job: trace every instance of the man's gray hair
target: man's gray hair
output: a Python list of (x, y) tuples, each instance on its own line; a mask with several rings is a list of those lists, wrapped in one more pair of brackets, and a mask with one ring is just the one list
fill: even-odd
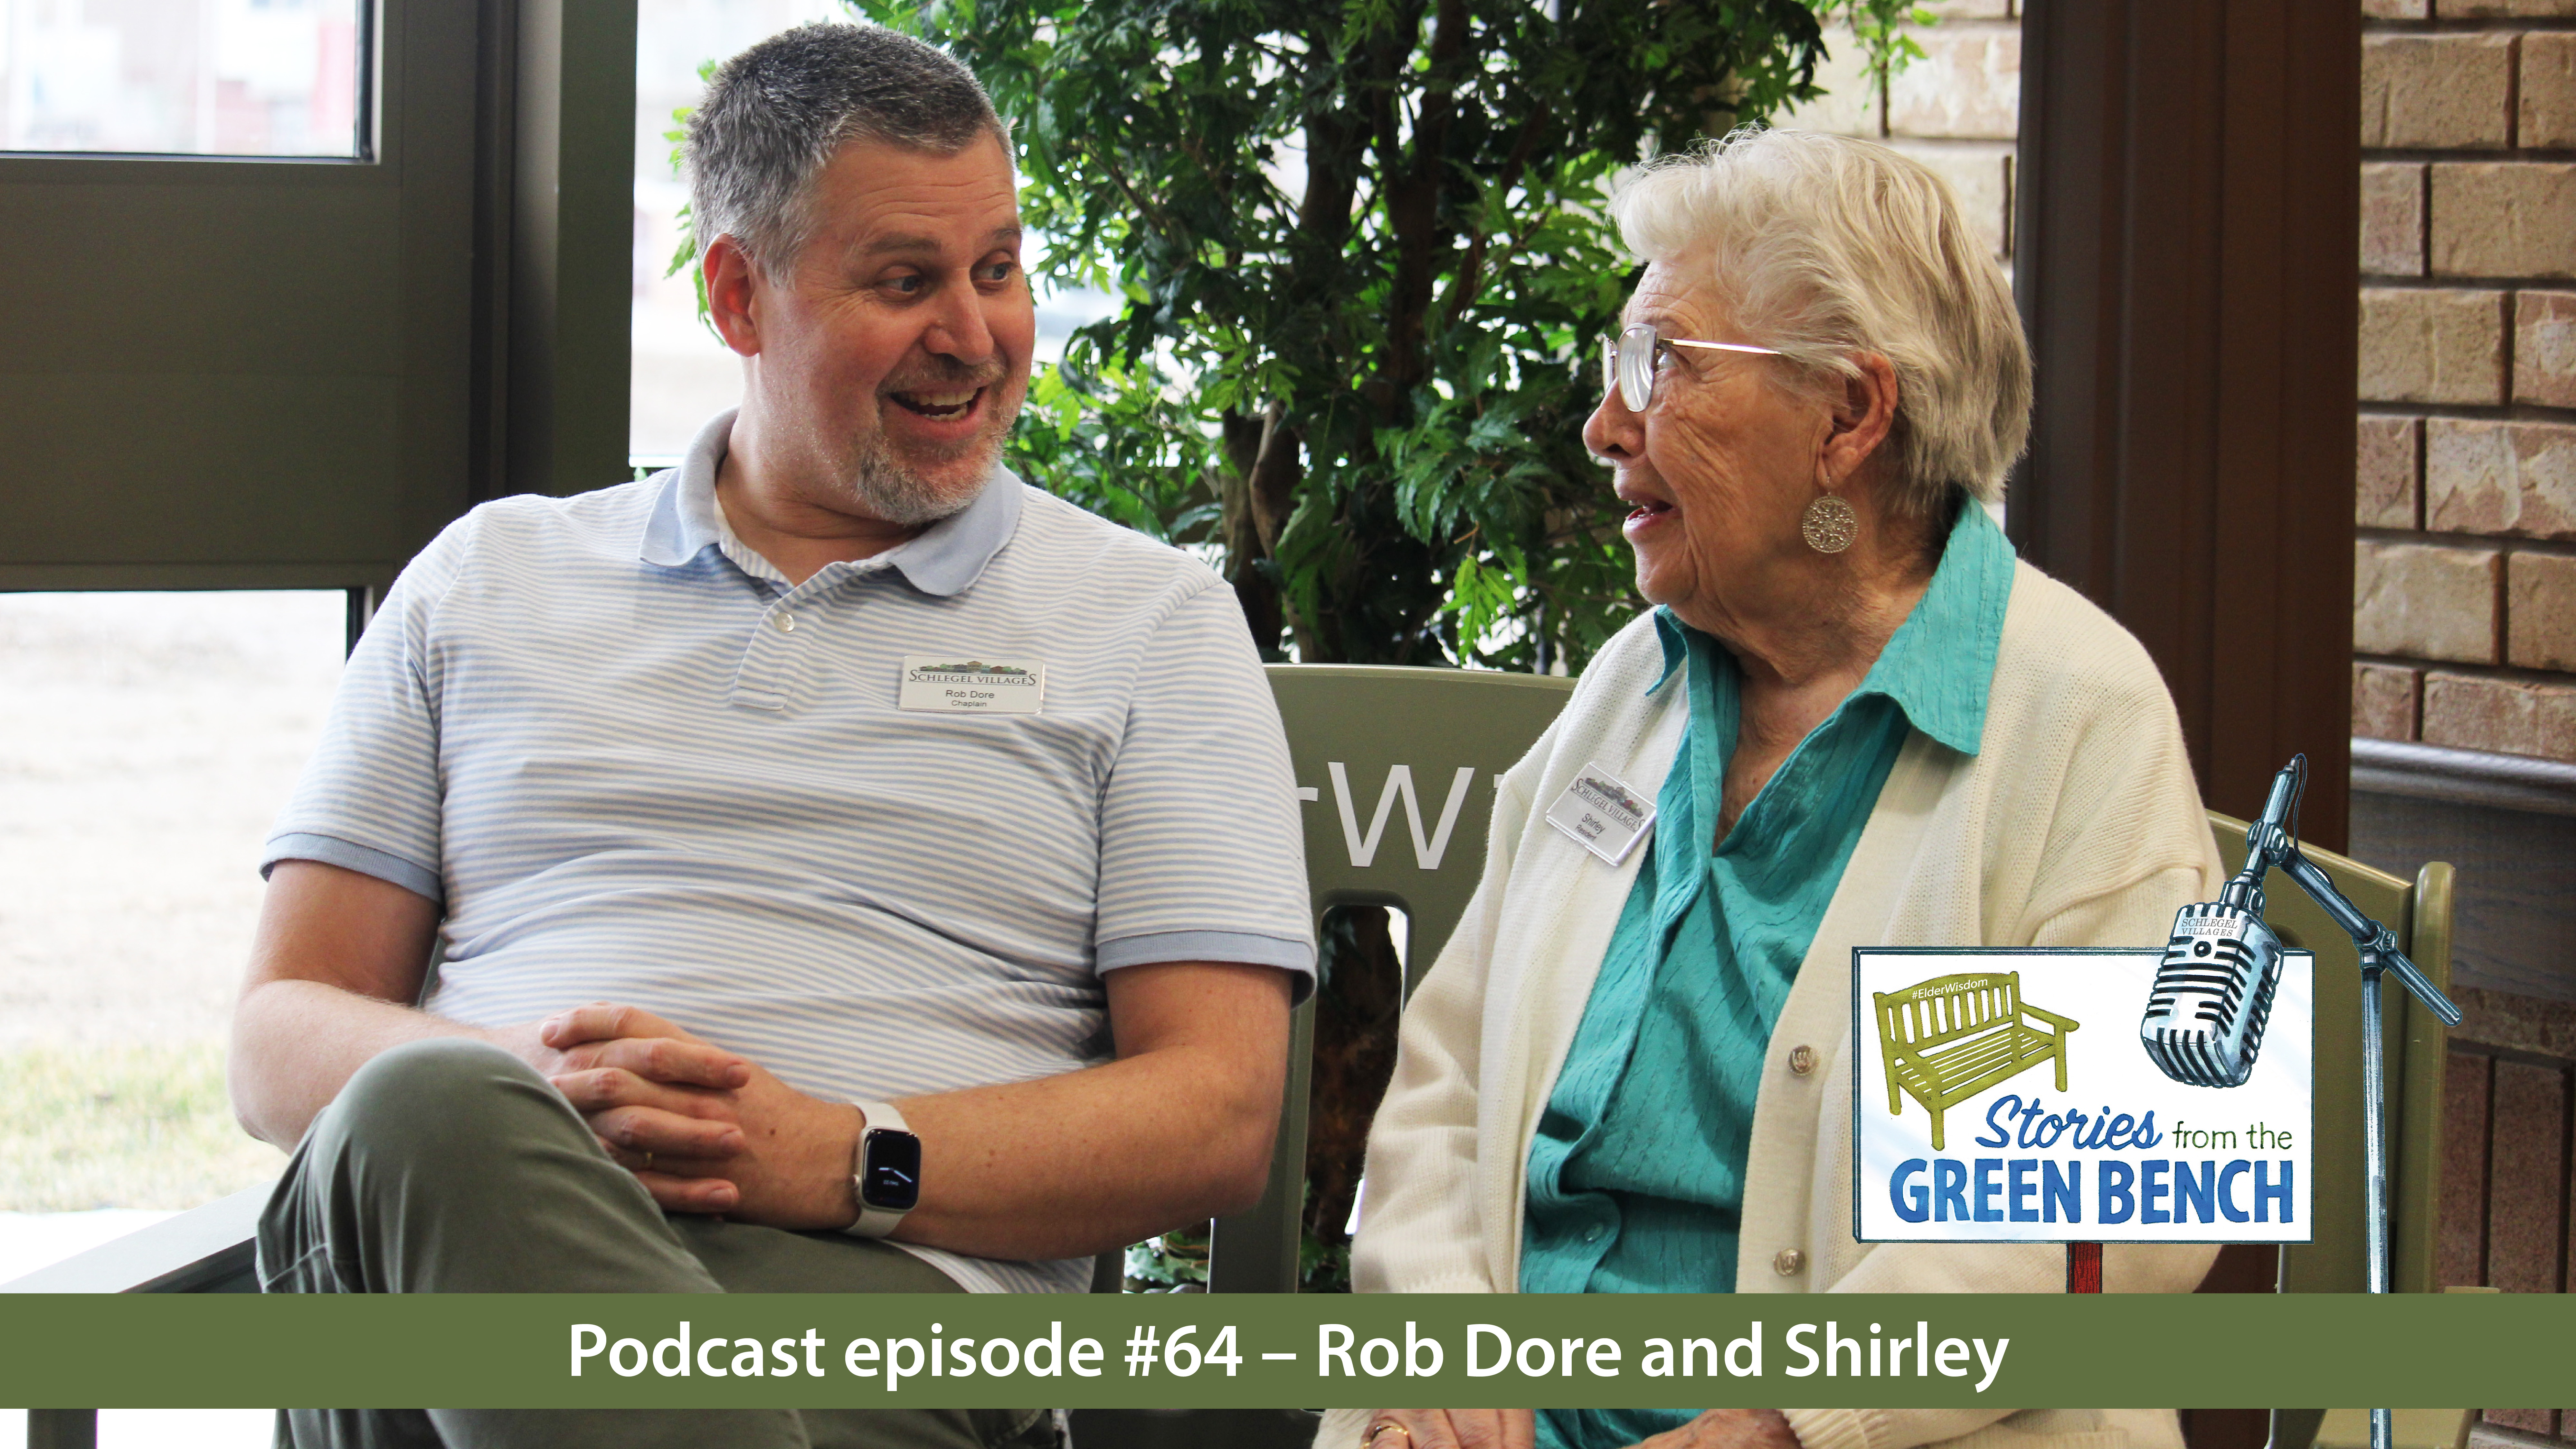
[(1831, 134), (1746, 127), (1699, 150), (1658, 160), (1621, 187), (1611, 205), (1629, 250), (1641, 258), (1700, 270), (1734, 311), (1741, 340), (1777, 348), (1803, 375), (1802, 384), (1833, 389), (1858, 373), (1853, 354), (1886, 356), (1898, 377), (1900, 397), (1895, 430), (1898, 510), (1913, 517), (1935, 517), (1959, 493), (1992, 502), (2027, 440), (2032, 393), (2030, 356), (2011, 291), (1997, 262), (1965, 224), (1950, 187), (1930, 169), (1884, 146)]
[(848, 142), (864, 140), (944, 154), (956, 154), (988, 134), (1010, 152), (1008, 133), (980, 84), (963, 65), (922, 41), (882, 28), (819, 21), (787, 30), (747, 49), (718, 67), (688, 124), (685, 145), (694, 231), (701, 251), (719, 235), (732, 235), (759, 268), (772, 272), (792, 263), (812, 224), (807, 205), (814, 179)]

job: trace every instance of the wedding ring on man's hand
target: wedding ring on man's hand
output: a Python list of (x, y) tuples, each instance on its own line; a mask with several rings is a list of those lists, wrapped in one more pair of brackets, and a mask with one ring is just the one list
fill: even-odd
[(1363, 1449), (1372, 1449), (1379, 1437), (1391, 1430), (1404, 1436), (1405, 1443), (1409, 1446), (1412, 1442), (1410, 1430), (1404, 1425), (1394, 1420), (1378, 1420), (1369, 1426), (1360, 1442)]
[(638, 1171), (650, 1171), (653, 1164), (654, 1153), (648, 1149), (643, 1153), (643, 1162)]

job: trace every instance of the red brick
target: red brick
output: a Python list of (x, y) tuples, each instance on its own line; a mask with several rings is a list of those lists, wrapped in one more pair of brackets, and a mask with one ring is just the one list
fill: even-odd
[(2553, 423), (2513, 423), (2431, 418), (2425, 422), (2424, 507), (2426, 526), (2433, 531), (2502, 534), (2557, 540), (2576, 540), (2576, 425)]
[(2425, 274), (2424, 219), (2424, 166), (2420, 163), (2371, 162), (2361, 167), (2361, 220), (2359, 236), (2359, 268), (2364, 275), (2416, 277)]
[(2552, 1412), (2544, 1409), (2489, 1409), (2482, 1412), (2483, 1421), (2500, 1427), (2544, 1435), (2552, 1433)]
[(2443, 19), (2468, 18), (2536, 18), (2576, 16), (2576, 0), (2438, 0), (2436, 15)]
[(2494, 548), (2442, 544), (2382, 543), (2364, 540), (2356, 544), (2354, 647), (2360, 653), (2490, 664), (2495, 663), (2495, 610), (2502, 555)]
[(2421, 730), (2423, 742), (2460, 748), (2576, 762), (2576, 687), (2551, 683), (2466, 676), (2436, 670), (2428, 672), (2424, 683)]
[(2518, 552), (2507, 559), (2507, 632), (2506, 662), (2521, 668), (2576, 671), (2576, 557)]
[(2506, 295), (2500, 291), (2461, 289), (2404, 289), (2363, 287), (2360, 297), (2358, 394), (2363, 401), (2474, 404), (2500, 404), (2505, 396)]
[(2566, 1204), (2566, 1073), (2561, 1069), (2501, 1060), (2496, 1065), (2489, 1224), (2489, 1272), (2491, 1284), (2507, 1292), (2556, 1293), (2564, 1287), (2560, 1261), (2562, 1217)]
[(2501, 149), (2509, 143), (2513, 118), (2513, 35), (2505, 32), (2436, 35), (2370, 34), (2364, 36), (2361, 79), (2361, 145), (2366, 148), (2455, 149)]
[(2524, 290), (2516, 294), (2514, 310), (2513, 366), (2515, 402), (2546, 406), (2576, 408), (2576, 292)]
[(2521, 37), (2516, 144), (2525, 148), (2576, 148), (2576, 32), (2532, 32)]
[(2356, 736), (2412, 742), (2416, 733), (2416, 704), (2421, 672), (2394, 666), (2357, 662), (2353, 666), (2353, 700), (2352, 731)]
[(2430, 264), (2433, 274), (2447, 276), (2559, 278), (2576, 276), (2576, 164), (2549, 162), (2465, 162), (2432, 164), (2429, 169)]
[(2455, 1050), (2448, 1056), (2444, 1077), (2445, 1111), (2436, 1254), (2436, 1287), (2485, 1285), (2484, 1251), (2489, 1092), (2493, 1058), (2480, 1054)]
[(2356, 522), (2358, 526), (2400, 529), (2416, 528), (2419, 497), (2417, 466), (2421, 421), (2414, 418), (2365, 415), (2357, 420), (2356, 483)]

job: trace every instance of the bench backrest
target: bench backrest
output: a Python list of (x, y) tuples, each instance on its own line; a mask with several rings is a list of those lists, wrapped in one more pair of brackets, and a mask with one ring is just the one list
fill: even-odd
[(1873, 993), (1880, 1015), (1882, 1036), (1891, 1048), (1928, 1047), (1979, 1032), (2016, 1018), (2020, 1008), (2018, 972), (1958, 974), (1929, 980), (1894, 993)]
[[(1452, 933), (1481, 875), (1496, 779), (1528, 751), (1558, 714), (1573, 688), (1572, 679), (1481, 670), (1335, 665), (1270, 665), (1267, 670), (1285, 729), (1301, 803), (1308, 884), (1320, 934), (1324, 912), (1341, 905), (1388, 905), (1406, 912), (1406, 991), (1418, 983)], [(1296, 1013), (1286, 1103), (1267, 1192), (1254, 1209), (1216, 1221), (1208, 1281), (1215, 1291), (1295, 1291), (1297, 1275), (1315, 1009), (1311, 1001)]]

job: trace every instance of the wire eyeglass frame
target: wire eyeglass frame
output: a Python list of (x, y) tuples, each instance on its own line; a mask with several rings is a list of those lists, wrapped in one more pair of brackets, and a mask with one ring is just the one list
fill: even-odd
[(1693, 339), (1661, 337), (1651, 324), (1635, 324), (1602, 336), (1604, 393), (1616, 392), (1631, 413), (1645, 413), (1656, 393), (1657, 363), (1664, 348), (1681, 347), (1754, 355), (1781, 356), (1780, 350), (1756, 346)]

